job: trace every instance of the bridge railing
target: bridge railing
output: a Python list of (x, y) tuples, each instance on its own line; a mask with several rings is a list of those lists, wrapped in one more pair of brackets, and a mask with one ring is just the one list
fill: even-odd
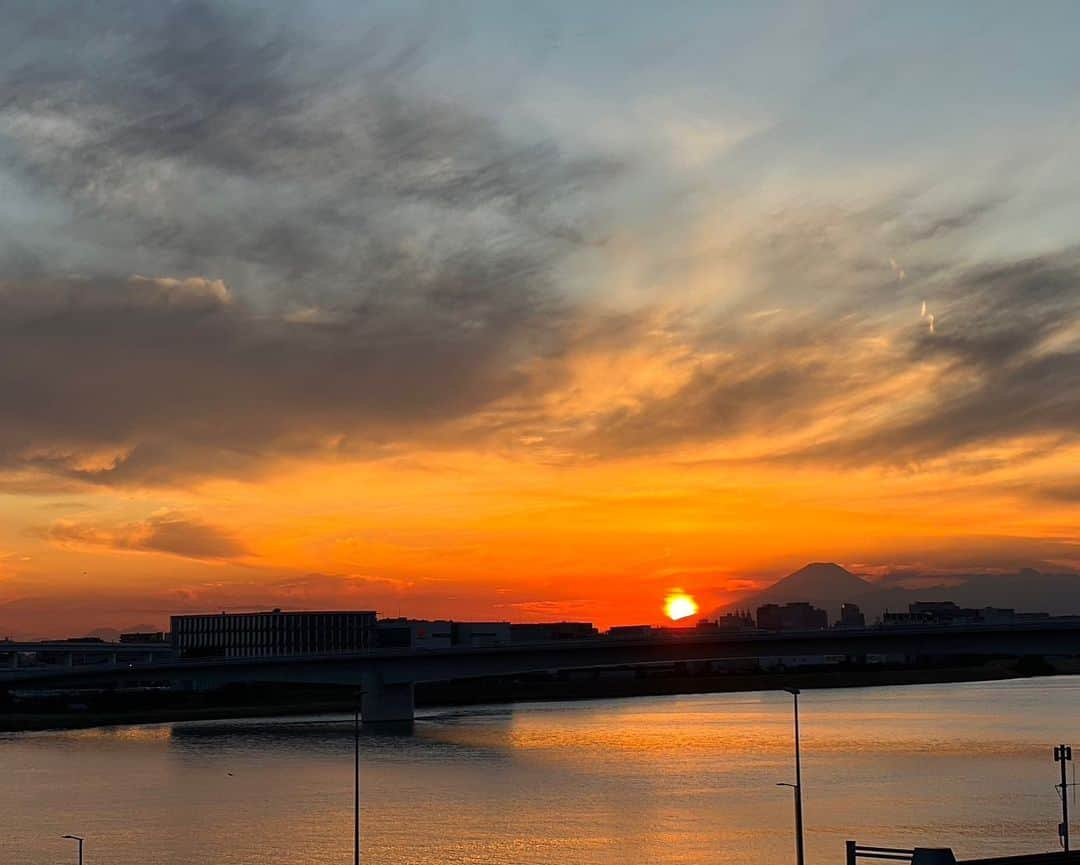
[(914, 856), (914, 850), (910, 849), (883, 847), (857, 844), (854, 840), (846, 842), (846, 865), (858, 865), (858, 860), (865, 859), (896, 861), (911, 863)]

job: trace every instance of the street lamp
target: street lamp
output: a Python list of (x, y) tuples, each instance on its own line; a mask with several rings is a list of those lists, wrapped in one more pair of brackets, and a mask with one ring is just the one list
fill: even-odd
[(784, 690), (793, 696), (794, 724), (794, 739), (796, 778), (795, 784), (785, 783), (780, 783), (776, 786), (792, 787), (794, 796), (796, 844), (796, 865), (804, 865), (804, 847), (802, 809), (801, 766), (799, 724), (798, 698), (801, 691), (797, 688), (785, 688)]
[(360, 752), (360, 711), (359, 704), (360, 700), (358, 695), (356, 706), (354, 710), (354, 865), (360, 865), (360, 785), (359, 774)]
[(84, 838), (76, 835), (66, 834), (60, 837), (64, 839), (73, 840), (77, 842), (78, 846), (78, 861), (79, 865), (83, 865), (83, 850)]
[(353, 859), (354, 865), (360, 865), (360, 741), (361, 719), (361, 708), (364, 689), (358, 689), (355, 695), (356, 703), (354, 707), (354, 817), (354, 854)]

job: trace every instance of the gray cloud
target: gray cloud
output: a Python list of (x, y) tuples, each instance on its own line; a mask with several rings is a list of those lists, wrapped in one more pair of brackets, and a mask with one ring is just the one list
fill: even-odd
[(1034, 494), (1048, 500), (1067, 504), (1080, 503), (1080, 479), (1073, 481), (1068, 481), (1061, 483), (1055, 483), (1037, 487), (1032, 490)]
[(932, 363), (939, 367), (930, 401), (862, 435), (840, 438), (809, 448), (803, 456), (832, 458), (848, 462), (910, 462), (934, 458), (971, 445), (1004, 441), (1021, 436), (1041, 436), (1060, 441), (1075, 439), (1080, 427), (1080, 350), (1073, 329), (1080, 318), (1080, 253), (1070, 251), (1003, 265), (978, 268), (941, 287), (942, 308), (934, 334), (921, 327), (908, 346), (911, 364)]
[[(692, 362), (686, 382), (671, 395), (627, 400), (581, 417), (547, 419), (538, 397), (563, 385), (582, 342), (608, 340), (614, 349), (650, 339), (652, 308), (608, 317), (562, 295), (557, 282), (569, 255), (600, 242), (605, 192), (624, 169), (611, 157), (569, 158), (552, 141), (517, 141), (494, 121), (436, 96), (419, 84), (426, 34), (372, 24), (339, 50), (288, 10), (189, 0), (155, 3), (17, 3), (0, 34), (0, 184), (16, 205), (0, 211), (0, 464), (24, 490), (27, 471), (102, 483), (175, 482), (193, 476), (256, 471), (269, 457), (315, 451), (379, 456), (405, 441), (436, 440), (453, 426), (511, 397), (516, 407), (470, 427), (473, 444), (527, 428), (564, 454), (602, 458), (758, 433), (765, 459), (854, 464), (911, 464), (985, 442), (1035, 435), (1072, 439), (1080, 412), (1080, 353), (1066, 331), (1078, 318), (1080, 266), (1074, 251), (961, 272), (948, 246), (1005, 200), (999, 193), (935, 211), (910, 189), (850, 213), (795, 208), (739, 230), (706, 255), (737, 258), (754, 274), (755, 286), (723, 313), (690, 310), (671, 329)], [(767, 437), (799, 431), (829, 417), (852, 420), (785, 453), (770, 449)], [(934, 372), (930, 392), (901, 402), (887, 386), (898, 376), (919, 368)], [(678, 260), (650, 262), (657, 284), (677, 284), (686, 261)], [(927, 292), (939, 326), (931, 335), (913, 313)], [(745, 317), (762, 307), (784, 309), (774, 320), (747, 325)], [(908, 304), (912, 327), (899, 331), (890, 315)], [(908, 274), (902, 284), (887, 262), (895, 254)]]
[(166, 513), (153, 516), (142, 522), (105, 527), (69, 520), (57, 521), (42, 534), (51, 541), (63, 545), (97, 546), (120, 550), (166, 553), (192, 559), (229, 559), (247, 554), (247, 548), (228, 531), (182, 514)]
[(447, 420), (467, 414), (528, 383), (520, 364), (558, 337), (559, 307), (535, 291), (502, 291), (503, 276), (495, 263), (462, 262), (458, 271), (446, 272), (418, 307), (372, 302), (322, 323), (263, 316), (223, 292), (222, 284), (196, 280), (65, 281), (0, 288), (0, 465), (39, 469), (100, 482), (171, 480), (178, 476), (251, 470), (268, 455), (324, 449), (376, 453), (380, 445), (395, 441), (407, 425), (421, 438)]
[[(946, 274), (917, 290), (933, 290), (939, 325), (932, 334), (922, 322), (896, 332), (873, 308), (852, 313), (853, 298), (843, 298), (831, 309), (803, 313), (742, 335), (730, 327), (690, 334), (699, 357), (718, 353), (720, 358), (699, 362), (685, 384), (669, 395), (616, 409), (597, 419), (580, 444), (591, 453), (647, 452), (686, 442), (725, 441), (750, 432), (762, 436), (762, 460), (813, 461), (854, 465), (907, 465), (950, 455), (969, 446), (1031, 436), (1042, 436), (1060, 444), (1076, 437), (1080, 415), (1080, 357), (1074, 325), (1080, 320), (1080, 254), (1071, 250), (1034, 259)], [(831, 418), (849, 421), (788, 451), (768, 446), (768, 435), (797, 434), (816, 420)], [(906, 373), (926, 371), (930, 379), (918, 393), (899, 393), (888, 385)]]
[(557, 351), (566, 310), (551, 275), (577, 241), (587, 242), (588, 195), (602, 191), (620, 169), (608, 159), (567, 160), (551, 142), (513, 142), (491, 120), (426, 94), (410, 74), (422, 60), (423, 36), (371, 29), (342, 50), (329, 48), (283, 6), (272, 16), (225, 4), (181, 0), (172, 3), (36, 4), (14, 7), (0, 37), (0, 175), (28, 204), (0, 214), (0, 284), (0, 466), (117, 483), (250, 470), (268, 455), (329, 446), (368, 452), (400, 437), (403, 426), (422, 436), (525, 385), (523, 369), (534, 356)]
[(47, 3), (14, 8), (1, 45), (7, 48), (0, 92), (0, 130), (7, 136), (3, 164), (15, 186), (36, 203), (36, 219), (56, 222), (57, 234), (15, 232), (2, 258), (10, 272), (29, 272), (46, 261), (77, 272), (113, 276), (134, 272), (214, 274), (245, 292), (269, 293), (278, 302), (409, 292), (411, 283), (461, 255), (524, 249), (535, 262), (549, 260), (583, 231), (584, 205), (566, 207), (580, 190), (594, 189), (619, 171), (609, 159), (565, 159), (550, 142), (511, 142), (490, 120), (424, 92), (410, 73), (422, 61), (421, 36), (382, 31), (376, 22), (343, 51), (303, 28), (284, 4), (271, 16), (224, 4), (186, 0), (161, 4), (112, 2), (103, 8)]

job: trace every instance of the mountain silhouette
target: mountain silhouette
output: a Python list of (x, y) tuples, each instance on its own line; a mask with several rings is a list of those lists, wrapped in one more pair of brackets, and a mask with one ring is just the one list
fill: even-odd
[(832, 618), (838, 617), (841, 603), (852, 601), (857, 603), (863, 598), (875, 592), (874, 584), (857, 576), (836, 563), (816, 562), (808, 564), (763, 590), (742, 598), (717, 612), (726, 612), (736, 609), (750, 609), (752, 613), (760, 606), (771, 603), (780, 604), (805, 601), (827, 610)]
[(887, 610), (904, 612), (911, 603), (918, 601), (953, 601), (962, 607), (979, 608), (988, 606), (1010, 608), (1020, 612), (1048, 612), (1054, 615), (1080, 615), (1080, 575), (1073, 573), (1046, 574), (1029, 568), (1010, 574), (975, 574), (938, 576), (911, 574), (889, 577), (873, 582), (861, 578), (836, 563), (812, 563), (781, 579), (764, 590), (744, 596), (718, 610), (723, 613), (739, 609), (754, 609), (767, 603), (809, 602), (828, 611), (832, 620), (838, 617), (841, 602), (857, 603), (871, 622)]
[(790, 600), (847, 601), (873, 590), (873, 584), (857, 576), (836, 563), (817, 562), (808, 564), (791, 574), (783, 578), (758, 595), (764, 599), (762, 603), (785, 603)]

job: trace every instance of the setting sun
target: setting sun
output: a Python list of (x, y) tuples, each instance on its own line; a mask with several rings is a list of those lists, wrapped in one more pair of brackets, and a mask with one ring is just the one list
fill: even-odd
[(683, 619), (698, 613), (698, 605), (692, 596), (679, 592), (673, 592), (666, 597), (664, 608), (666, 614), (671, 620), (675, 621)]

